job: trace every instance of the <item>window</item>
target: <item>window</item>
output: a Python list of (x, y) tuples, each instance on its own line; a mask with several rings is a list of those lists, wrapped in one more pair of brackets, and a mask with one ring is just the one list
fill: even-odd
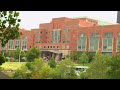
[(99, 44), (99, 33), (93, 33), (90, 38), (90, 50), (94, 51), (98, 50)]
[(9, 50), (10, 49), (14, 49), (14, 41), (13, 40), (9, 40), (8, 45)]
[(46, 48), (46, 46), (43, 47)]
[(36, 30), (36, 34), (39, 34), (38, 30), (37, 32)]
[(66, 30), (63, 31), (65, 32), (71, 32), (71, 30), (70, 29), (66, 29)]
[(113, 33), (109, 32), (111, 33), (105, 33), (103, 39), (103, 50), (106, 51), (104, 50), (108, 51), (111, 51), (113, 46)]
[(49, 49), (49, 46), (48, 47)]
[(55, 46), (52, 47), (55, 48)]
[(69, 45), (68, 46), (67, 44), (66, 49), (69, 49)]
[(70, 34), (66, 34), (65, 37), (66, 38), (70, 38)]
[(52, 46), (49, 47), (52, 48)]
[(117, 51), (120, 51), (120, 33), (118, 33), (117, 44)]
[(72, 48), (75, 48), (73, 45)]
[(42, 38), (42, 36), (36, 36), (36, 38)]
[(20, 46), (20, 40), (15, 40), (15, 48), (19, 48)]
[(22, 50), (27, 49), (27, 41), (28, 43), (27, 37), (24, 37), (22, 41)]
[(64, 43), (70, 43), (70, 41), (69, 40), (65, 40), (65, 41), (62, 42)]
[(56, 47), (59, 48), (59, 46)]
[(61, 31), (59, 30), (54, 30), (52, 33), (52, 42), (55, 43), (60, 43), (60, 40), (61, 36), (60, 38), (61, 34)]
[(78, 51), (85, 51), (86, 49), (86, 39), (87, 39), (85, 34), (81, 34), (79, 37), (78, 42)]

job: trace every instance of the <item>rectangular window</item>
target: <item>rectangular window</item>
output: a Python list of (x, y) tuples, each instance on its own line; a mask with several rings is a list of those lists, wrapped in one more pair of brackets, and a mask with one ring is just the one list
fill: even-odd
[(113, 33), (109, 32), (111, 33), (105, 33), (103, 39), (103, 50), (108, 51), (112, 51), (113, 43)]
[(70, 41), (69, 40), (65, 40), (65, 41), (62, 42), (64, 43), (70, 43)]
[(90, 40), (90, 50), (94, 51), (98, 50), (99, 44), (99, 34), (97, 33), (95, 33), (91, 35)]
[(60, 43), (60, 40), (61, 36), (60, 38), (61, 34), (61, 31), (59, 30), (54, 30), (52, 33), (52, 42), (55, 43)]
[(69, 49), (69, 45), (68, 46), (67, 44), (66, 49)]
[(78, 51), (85, 51), (86, 49), (86, 37), (80, 37), (78, 41)]
[(42, 38), (42, 36), (36, 36), (36, 38)]
[(65, 37), (66, 38), (70, 38), (70, 34), (66, 34)]
[(117, 40), (117, 51), (119, 51), (120, 53), (120, 35)]

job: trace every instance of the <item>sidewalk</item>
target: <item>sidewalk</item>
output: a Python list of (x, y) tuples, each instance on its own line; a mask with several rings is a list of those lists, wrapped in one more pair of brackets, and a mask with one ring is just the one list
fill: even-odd
[(0, 72), (0, 79), (9, 79), (11, 78), (2, 72)]

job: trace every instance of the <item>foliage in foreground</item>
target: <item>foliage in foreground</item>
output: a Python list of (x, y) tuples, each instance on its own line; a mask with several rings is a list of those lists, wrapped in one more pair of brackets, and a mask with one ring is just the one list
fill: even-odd
[(27, 51), (26, 55), (28, 63), (29, 62), (35, 61), (34, 60), (35, 58), (39, 58), (40, 54), (40, 52), (39, 48), (34, 47), (32, 48), (31, 49)]
[(0, 56), (0, 64), (1, 66), (4, 62), (5, 64), (6, 59), (1, 53)]
[(110, 62), (111, 59), (110, 56), (105, 55), (104, 57), (103, 55), (99, 53), (97, 54), (96, 55), (94, 58), (93, 62), (91, 62), (91, 66), (90, 67), (87, 71), (86, 73), (82, 73), (81, 76), (81, 78), (94, 79), (107, 79), (108, 77), (107, 76), (107, 72), (109, 68), (108, 69), (107, 63)]
[(116, 55), (115, 54), (112, 58), (112, 60), (110, 60), (107, 64), (109, 68), (108, 72), (107, 73), (108, 78), (111, 79), (120, 79), (120, 54)]
[[(32, 79), (73, 79), (80, 78), (76, 75), (75, 71), (72, 66), (73, 66), (73, 64), (69, 58), (65, 59), (67, 60), (61, 61), (62, 62), (55, 67), (57, 68), (51, 68), (48, 63), (49, 62), (47, 62), (40, 58), (37, 59), (36, 58), (34, 62), (28, 62), (26, 65), (27, 68), (25, 70), (21, 69), (23, 70), (17, 70), (13, 76), (13, 78), (27, 78), (26, 76), (28, 76), (28, 78)], [(25, 73), (25, 71), (29, 71), (29, 73)]]

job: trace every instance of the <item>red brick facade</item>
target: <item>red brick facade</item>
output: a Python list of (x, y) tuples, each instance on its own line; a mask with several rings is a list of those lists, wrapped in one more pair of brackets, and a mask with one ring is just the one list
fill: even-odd
[[(112, 54), (116, 54), (117, 50), (117, 43), (118, 35), (120, 32), (120, 24), (112, 25), (99, 26), (98, 21), (96, 20), (91, 19), (87, 18), (81, 18), (75, 19), (63, 17), (61, 18), (53, 18), (51, 22), (49, 23), (40, 24), (38, 29), (31, 29), (31, 31), (29, 31), (21, 29), (18, 31), (22, 32), (22, 37), (21, 35), (20, 44), (25, 36), (27, 36), (27, 47), (25, 48), (29, 49), (35, 46), (35, 47), (39, 47), (42, 50), (51, 50), (58, 51), (62, 53), (65, 52), (63, 53), (67, 52), (67, 54), (69, 54), (73, 51), (78, 51), (78, 41), (79, 37), (81, 34), (85, 34), (86, 36), (86, 50), (84, 51), (91, 52), (96, 52), (96, 50), (91, 51), (89, 48), (90, 48), (90, 38), (93, 33), (99, 33), (99, 41), (98, 50), (102, 52), (112, 52)], [(103, 50), (103, 37), (105, 33), (109, 32), (107, 33), (112, 32), (113, 34), (113, 39), (112, 50)], [(53, 43), (53, 31), (56, 30), (60, 31), (60, 42), (56, 43)], [(8, 52), (8, 43), (6, 49)], [(57, 34), (55, 34), (56, 36), (54, 37), (57, 37)], [(59, 37), (57, 38), (58, 40), (59, 38)], [(2, 50), (1, 47), (0, 50)], [(21, 43), (20, 46), (21, 48)]]

